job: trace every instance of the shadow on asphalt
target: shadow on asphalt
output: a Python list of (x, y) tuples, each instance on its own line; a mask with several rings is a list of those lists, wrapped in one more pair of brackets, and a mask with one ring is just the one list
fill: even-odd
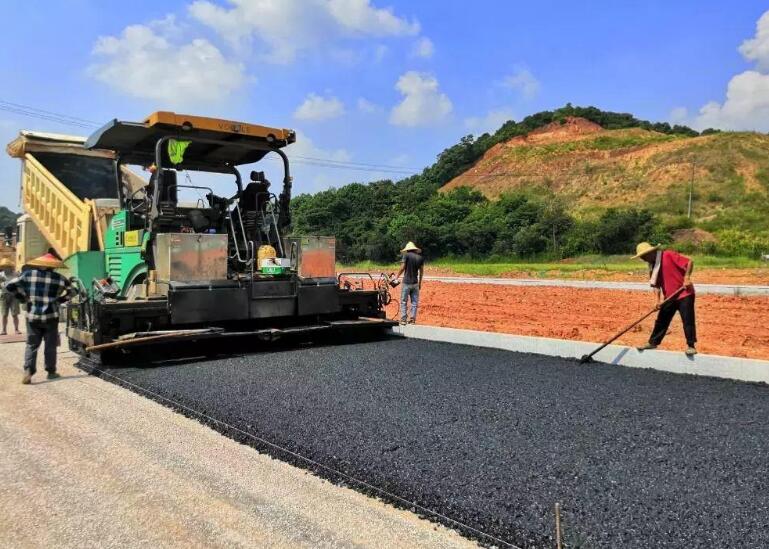
[(310, 347), (315, 348), (323, 348), (370, 342), (376, 342), (391, 339), (401, 339), (401, 336), (386, 332), (358, 332), (354, 335), (326, 334), (321, 338), (311, 338), (307, 336), (288, 336), (276, 341), (266, 341), (238, 339), (212, 339), (195, 342), (157, 344), (143, 348), (134, 348), (122, 351), (114, 351), (96, 356), (92, 354), (88, 356), (80, 356), (75, 366), (87, 372), (94, 373), (93, 369), (102, 367), (117, 368), (151, 369), (199, 363), (218, 359), (242, 357), (267, 353), (282, 353)]

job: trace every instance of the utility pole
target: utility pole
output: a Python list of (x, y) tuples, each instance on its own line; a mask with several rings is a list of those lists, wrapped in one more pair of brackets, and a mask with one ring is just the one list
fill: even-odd
[(694, 162), (690, 160), (690, 176), (688, 202), (688, 207), (687, 218), (689, 219), (691, 218), (692, 204), (693, 179), (694, 169)]

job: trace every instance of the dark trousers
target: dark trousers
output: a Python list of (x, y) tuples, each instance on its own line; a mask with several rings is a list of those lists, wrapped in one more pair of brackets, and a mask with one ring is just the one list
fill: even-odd
[(659, 345), (665, 336), (672, 320), (676, 312), (679, 312), (682, 320), (686, 339), (688, 345), (693, 347), (697, 341), (695, 321), (695, 296), (691, 295), (679, 300), (673, 300), (665, 304), (659, 311), (649, 342), (655, 345)]
[(36, 362), (39, 346), (44, 342), (44, 356), (45, 370), (49, 372), (55, 372), (56, 368), (58, 337), (58, 320), (40, 321), (31, 321), (27, 320), (27, 338), (24, 362), (24, 368), (26, 372), (32, 375), (36, 373)]

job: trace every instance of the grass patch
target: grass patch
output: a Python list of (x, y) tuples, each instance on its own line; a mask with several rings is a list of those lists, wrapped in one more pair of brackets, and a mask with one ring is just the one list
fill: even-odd
[[(538, 261), (508, 260), (497, 258), (486, 260), (475, 260), (464, 258), (446, 258), (426, 262), (431, 266), (448, 269), (456, 273), (474, 276), (500, 276), (513, 273), (522, 273), (528, 276), (546, 278), (548, 275), (578, 273), (582, 271), (598, 271), (608, 273), (621, 273), (646, 272), (646, 266), (638, 260), (632, 260), (625, 256), (610, 256), (590, 255), (559, 261)], [(695, 268), (735, 268), (746, 269), (767, 267), (766, 262), (744, 257), (722, 257), (703, 255), (694, 255)], [(393, 272), (399, 269), (398, 263), (383, 264), (367, 261), (349, 265), (339, 265), (338, 270), (351, 270)]]

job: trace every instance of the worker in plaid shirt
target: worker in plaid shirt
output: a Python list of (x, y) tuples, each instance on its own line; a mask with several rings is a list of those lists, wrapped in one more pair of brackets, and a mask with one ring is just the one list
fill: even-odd
[(49, 253), (28, 262), (26, 267), (20, 275), (7, 283), (6, 290), (12, 294), (26, 306), (27, 326), (27, 342), (25, 351), (23, 384), (31, 384), (31, 377), (35, 374), (37, 354), (41, 343), (45, 343), (44, 360), (48, 380), (60, 377), (56, 370), (57, 348), (59, 340), (58, 328), (59, 306), (75, 294), (75, 290), (67, 278), (53, 270), (65, 266), (53, 253)]

